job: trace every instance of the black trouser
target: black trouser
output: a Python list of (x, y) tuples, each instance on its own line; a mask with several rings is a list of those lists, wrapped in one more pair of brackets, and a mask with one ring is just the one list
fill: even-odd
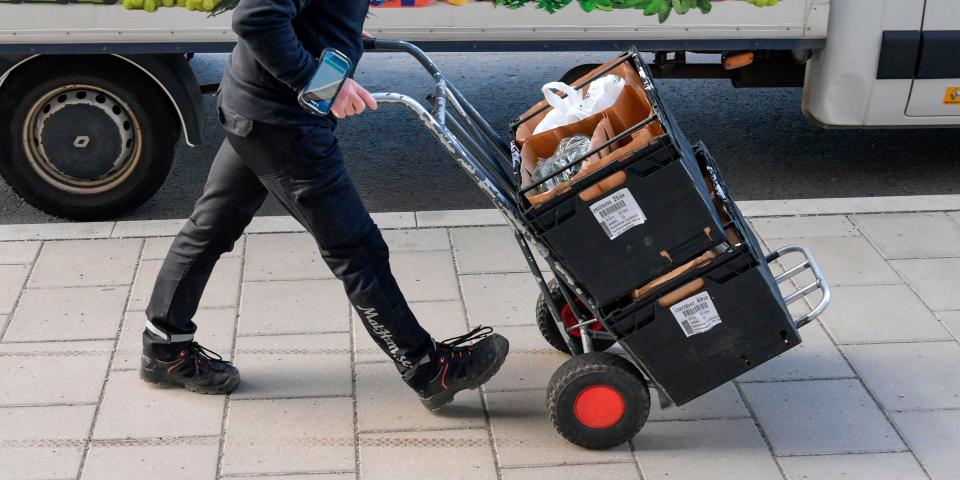
[[(308, 126), (276, 126), (234, 117), (223, 119), (227, 130), (225, 140), (213, 163), (204, 191), (187, 223), (176, 237), (159, 273), (147, 310), (147, 328), (144, 332), (144, 348), (148, 354), (164, 356), (181, 349), (184, 342), (191, 342), (197, 326), (192, 321), (204, 288), (219, 257), (230, 250), (269, 193), (274, 195), (291, 215), (313, 235), (327, 264), (344, 285), (348, 297), (360, 315), (367, 330), (382, 349), (389, 354), (402, 373), (418, 363), (434, 346), (432, 339), (419, 324), (407, 304), (390, 269), (388, 248), (360, 198), (346, 170), (331, 126), (327, 124)], [(315, 312), (319, 322), (324, 312)]]

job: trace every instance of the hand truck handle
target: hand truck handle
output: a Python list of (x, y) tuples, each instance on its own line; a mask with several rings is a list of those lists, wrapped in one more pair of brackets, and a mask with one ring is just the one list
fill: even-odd
[(806, 270), (810, 270), (815, 277), (813, 282), (785, 296), (783, 301), (788, 305), (807, 296), (816, 290), (820, 290), (822, 294), (820, 301), (810, 312), (794, 320), (797, 328), (801, 327), (820, 316), (826, 309), (831, 300), (831, 294), (829, 286), (823, 274), (812, 253), (807, 247), (799, 245), (788, 245), (780, 248), (765, 257), (768, 264), (792, 253), (800, 253), (805, 257), (803, 262), (787, 269), (775, 277), (777, 284), (782, 284), (791, 278), (798, 275)]
[(397, 93), (374, 93), (373, 97), (379, 102), (400, 104), (412, 110), (424, 124), (440, 141), (470, 174), (479, 173), (478, 183), (495, 186), (497, 196), (513, 199), (512, 203), (516, 204), (515, 195), (516, 187), (514, 179), (504, 166), (512, 163), (511, 148), (454, 86), (450, 83), (432, 60), (416, 45), (406, 41), (363, 38), (365, 50), (373, 51), (404, 52), (415, 58), (434, 80), (434, 91), (429, 97), (433, 108), (428, 110), (411, 97)]

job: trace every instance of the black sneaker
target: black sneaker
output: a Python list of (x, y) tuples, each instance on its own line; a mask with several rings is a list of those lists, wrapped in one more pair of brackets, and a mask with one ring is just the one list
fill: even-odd
[(239, 385), (240, 379), (238, 370), (229, 362), (223, 360), (221, 356), (203, 347), (196, 342), (192, 342), (172, 360), (166, 361), (151, 357), (145, 353), (141, 357), (140, 377), (148, 383), (179, 386), (193, 392), (205, 394), (226, 394), (232, 392)]
[[(437, 344), (436, 350), (430, 357), (430, 363), (417, 368), (429, 368), (429, 376), (417, 374), (416, 377), (424, 376), (428, 379), (423, 386), (411, 385), (418, 394), (425, 407), (434, 411), (453, 401), (455, 394), (461, 390), (478, 388), (496, 374), (504, 362), (509, 350), (509, 340), (498, 334), (493, 334), (491, 327), (479, 327), (463, 335), (445, 340)], [(470, 341), (477, 341), (468, 346), (459, 346)]]

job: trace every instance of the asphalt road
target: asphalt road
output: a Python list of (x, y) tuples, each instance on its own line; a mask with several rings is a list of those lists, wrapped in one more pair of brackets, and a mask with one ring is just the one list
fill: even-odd
[[(960, 157), (956, 130), (825, 130), (812, 126), (802, 114), (800, 89), (734, 89), (726, 80), (660, 80), (661, 93), (691, 140), (703, 139), (720, 162), (735, 199), (746, 200), (960, 193)], [(339, 136), (349, 169), (371, 211), (404, 211), (446, 209), (489, 208), (489, 203), (410, 113), (394, 105), (341, 122)], [(494, 126), (506, 132), (510, 120), (540, 97), (540, 85), (559, 78), (569, 67), (584, 63), (599, 63), (612, 57), (614, 53), (575, 52), (571, 53), (474, 53), (433, 55), (440, 67)], [(199, 196), (206, 174), (223, 136), (215, 121), (212, 98), (206, 101), (210, 122), (204, 145), (197, 148), (178, 147), (176, 163), (163, 188), (145, 205), (124, 219), (186, 218)], [(423, 99), (431, 84), (429, 78), (408, 57), (378, 53), (365, 56), (356, 78), (372, 91), (397, 91)], [(58, 221), (21, 202), (0, 182), (0, 223), (33, 223)], [(193, 60), (201, 81), (213, 82), (220, 78), (226, 55), (200, 55)], [(283, 214), (278, 204), (270, 199), (261, 210), (262, 215)]]

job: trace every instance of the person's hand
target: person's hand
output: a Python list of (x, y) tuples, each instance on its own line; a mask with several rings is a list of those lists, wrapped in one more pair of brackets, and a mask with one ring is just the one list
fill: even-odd
[(363, 29), (361, 34), (363, 38), (374, 38), (370, 33)]
[(376, 101), (368, 91), (351, 78), (346, 78), (340, 90), (335, 99), (331, 109), (332, 113), (338, 118), (344, 118), (362, 113), (368, 107), (375, 111), (378, 106)]

